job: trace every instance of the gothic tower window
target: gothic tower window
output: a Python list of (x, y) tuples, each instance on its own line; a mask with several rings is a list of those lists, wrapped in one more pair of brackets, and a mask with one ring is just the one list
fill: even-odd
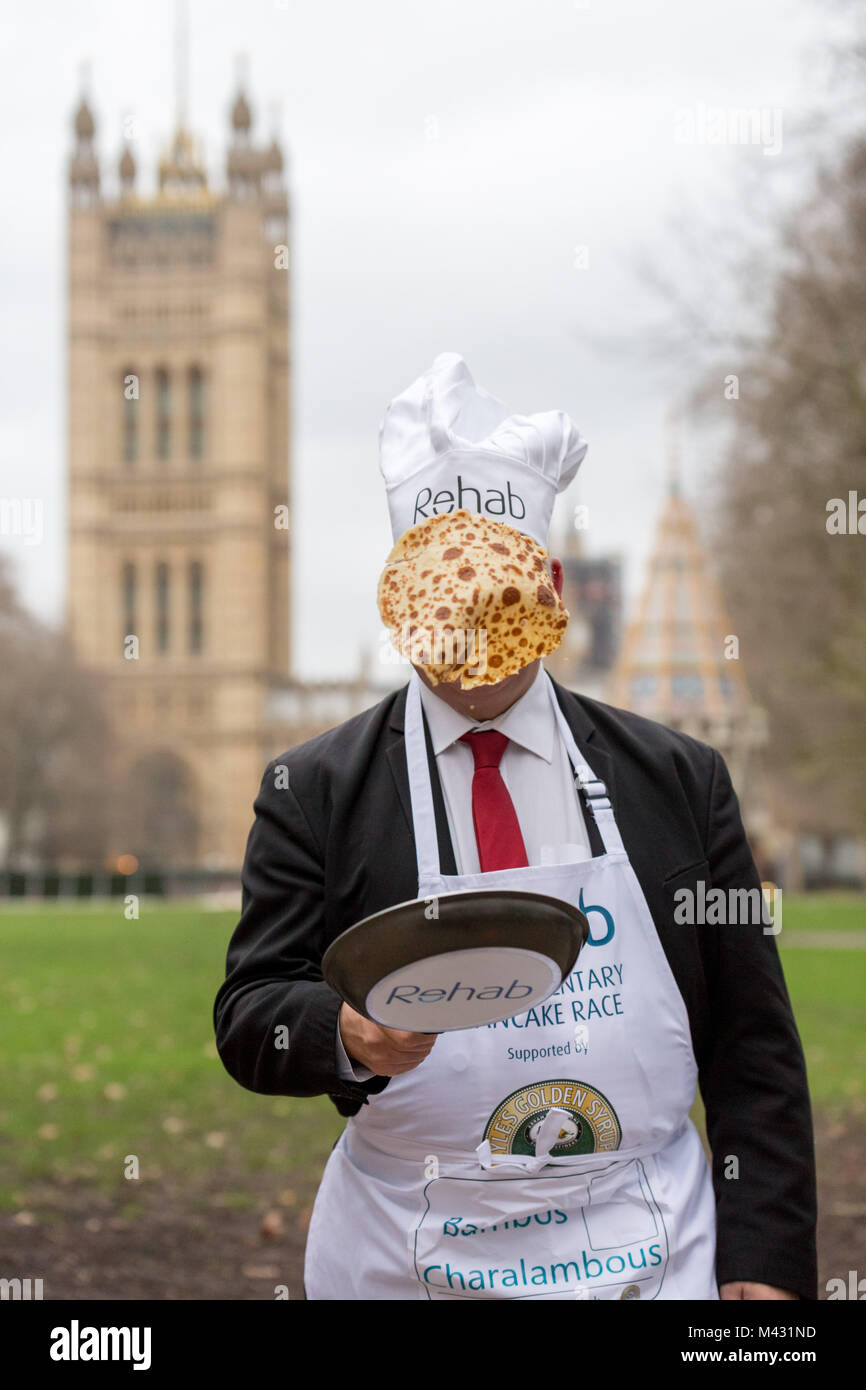
[(165, 562), (161, 562), (156, 565), (155, 576), (156, 639), (157, 652), (166, 653), (169, 648), (169, 568)]
[(121, 635), (123, 640), (130, 635), (135, 635), (137, 619), (136, 612), (137, 602), (136, 579), (136, 569), (134, 563), (127, 562), (123, 564), (122, 575), (122, 588), (123, 630)]
[(171, 385), (168, 372), (161, 367), (156, 373), (156, 454), (161, 461), (170, 458), (171, 442)]
[(203, 564), (199, 561), (192, 561), (189, 568), (189, 651), (195, 655), (201, 652), (203, 643)]
[(127, 368), (122, 375), (123, 401), (122, 431), (123, 437), (123, 459), (126, 464), (133, 464), (138, 459), (139, 445), (138, 417), (139, 403), (134, 385), (138, 378), (132, 368)]
[(189, 426), (188, 449), (189, 456), (194, 459), (202, 459), (204, 452), (205, 385), (203, 373), (197, 365), (189, 369), (188, 382), (189, 406)]

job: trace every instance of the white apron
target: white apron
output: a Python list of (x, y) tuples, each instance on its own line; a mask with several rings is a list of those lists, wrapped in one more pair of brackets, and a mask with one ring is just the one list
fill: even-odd
[(506, 1022), (440, 1034), (422, 1065), (395, 1078), (350, 1120), (328, 1160), (312, 1213), (306, 1250), (305, 1283), (308, 1299), (718, 1299), (715, 1277), (715, 1204), (709, 1165), (689, 1113), (696, 1094), (697, 1072), (686, 1009), (621, 840), (606, 793), (579, 753), (548, 678), (547, 687), (576, 779), (594, 814), (606, 853), (588, 860), (464, 875), (441, 875), (418, 678), (413, 674), (406, 699), (405, 738), (421, 899), (478, 889), (527, 890), (575, 903), (587, 916), (592, 932), (572, 973), (546, 1002)]

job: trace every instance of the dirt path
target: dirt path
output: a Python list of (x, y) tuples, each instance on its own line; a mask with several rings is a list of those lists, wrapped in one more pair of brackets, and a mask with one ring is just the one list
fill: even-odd
[[(43, 1278), (45, 1299), (124, 1299), (271, 1300), (278, 1285), (286, 1285), (291, 1299), (303, 1298), (303, 1249), (315, 1188), (282, 1188), (271, 1179), (231, 1176), (232, 1192), (243, 1191), (251, 1202), (248, 1207), (227, 1206), (220, 1191), (161, 1183), (158, 1190), (137, 1194), (143, 1214), (131, 1220), (118, 1214), (128, 1196), (127, 1183), (115, 1199), (97, 1194), (80, 1184), (33, 1189), (28, 1210), (0, 1216), (0, 1277)], [(866, 1175), (862, 1160), (866, 1145), (866, 1126), (816, 1118), (820, 1208), (819, 1231), (819, 1291), (823, 1299), (827, 1279), (838, 1277), (847, 1282), (850, 1269), (866, 1278)]]
[(866, 950), (866, 931), (837, 931), (831, 930), (821, 931), (800, 930), (790, 932), (783, 938), (786, 949), (797, 948), (847, 950)]

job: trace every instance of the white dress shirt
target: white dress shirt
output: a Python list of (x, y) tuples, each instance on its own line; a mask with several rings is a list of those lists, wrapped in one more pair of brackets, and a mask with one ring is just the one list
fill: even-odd
[[(558, 728), (541, 664), (532, 685), (512, 706), (492, 720), (479, 723), (455, 710), (421, 682), (420, 695), (436, 759), (458, 874), (478, 874), (480, 870), (472, 810), (473, 750), (459, 741), (465, 731), (497, 729), (510, 739), (498, 768), (514, 805), (530, 865), (553, 864), (591, 858), (591, 849), (574, 782), (573, 769)], [(375, 1073), (350, 1063), (337, 1030), (338, 1073), (346, 1079), (366, 1080)]]

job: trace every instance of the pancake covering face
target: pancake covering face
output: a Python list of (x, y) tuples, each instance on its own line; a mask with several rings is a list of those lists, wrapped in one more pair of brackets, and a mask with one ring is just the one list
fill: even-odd
[(422, 667), (432, 684), (459, 679), (463, 690), (497, 683), (558, 648), (569, 616), (555, 590), (546, 563), (548, 552), (531, 538), (510, 526), (460, 509), (453, 513), (432, 517), (406, 531), (392, 547), (378, 585), (378, 604), (382, 621), (389, 630), (393, 645), (414, 664)]

